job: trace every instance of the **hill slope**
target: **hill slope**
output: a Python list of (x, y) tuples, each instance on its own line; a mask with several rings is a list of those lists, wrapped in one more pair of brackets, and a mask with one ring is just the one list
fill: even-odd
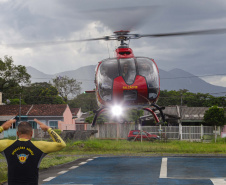
[[(220, 92), (226, 92), (226, 87), (224, 87), (212, 85), (197, 77), (186, 71), (179, 69), (175, 69), (168, 71), (166, 71), (159, 69), (160, 77), (160, 89), (163, 90), (172, 90), (187, 89), (191, 92), (196, 93), (198, 92), (203, 93), (218, 93), (220, 94), (214, 94), (212, 95), (220, 95), (224, 97), (225, 93), (219, 93)], [(47, 82), (51, 81), (51, 79), (56, 77), (57, 76), (67, 76), (71, 78), (73, 78), (81, 82), (82, 82), (81, 88), (83, 93), (86, 90), (93, 90), (95, 86), (94, 85), (95, 65), (88, 65), (90, 66), (85, 66), (75, 70), (67, 71), (59, 73), (52, 75), (46, 74), (39, 71), (32, 67), (27, 67), (27, 71), (32, 77), (31, 79), (32, 83), (37, 82)]]

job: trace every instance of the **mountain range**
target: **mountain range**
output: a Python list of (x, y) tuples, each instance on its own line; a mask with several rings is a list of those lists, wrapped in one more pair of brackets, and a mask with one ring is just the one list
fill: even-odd
[[(160, 79), (160, 89), (163, 90), (173, 90), (186, 89), (194, 93), (209, 93), (215, 96), (224, 96), (226, 91), (226, 87), (223, 87), (210, 84), (206, 82), (200, 78), (186, 71), (179, 69), (175, 69), (168, 71), (166, 71), (159, 69)], [(68, 76), (69, 78), (73, 78), (77, 80), (78, 81), (82, 82), (81, 87), (81, 92), (83, 92), (87, 90), (92, 90), (94, 89), (94, 85), (95, 65), (88, 65), (90, 66), (85, 66), (77, 69), (75, 70), (67, 71), (50, 75), (51, 74), (46, 74), (32, 67), (27, 67), (27, 71), (31, 76), (31, 81), (32, 83), (39, 82), (47, 82), (51, 81), (51, 79), (56, 77), (59, 76)]]

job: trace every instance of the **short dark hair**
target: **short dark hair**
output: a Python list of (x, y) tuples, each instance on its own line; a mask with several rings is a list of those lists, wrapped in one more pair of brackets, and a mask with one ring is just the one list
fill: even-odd
[(24, 122), (26, 121), (22, 122), (18, 125), (18, 132), (19, 136), (21, 134), (30, 134), (32, 131), (32, 127), (30, 123), (28, 122)]

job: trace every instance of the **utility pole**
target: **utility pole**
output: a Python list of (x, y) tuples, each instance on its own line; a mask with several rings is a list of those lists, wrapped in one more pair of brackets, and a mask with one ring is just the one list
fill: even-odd
[(182, 92), (181, 94), (181, 107), (182, 105)]
[(19, 124), (21, 121), (21, 94), (20, 92), (19, 105)]

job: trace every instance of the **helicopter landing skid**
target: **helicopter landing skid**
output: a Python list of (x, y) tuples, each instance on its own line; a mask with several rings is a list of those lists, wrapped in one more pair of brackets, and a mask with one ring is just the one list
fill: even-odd
[[(145, 110), (151, 113), (153, 116), (156, 122), (158, 123), (160, 122), (155, 112), (157, 110), (159, 110), (160, 114), (162, 118), (162, 121), (165, 122), (165, 117), (162, 110), (164, 109), (164, 107), (160, 107), (157, 105), (152, 103), (151, 106), (155, 107), (155, 109), (147, 108), (143, 108), (143, 110)], [(95, 115), (91, 125), (91, 127), (94, 127), (98, 117), (102, 112), (106, 111), (107, 107), (102, 107), (98, 109), (99, 110), (94, 111)]]
[(166, 119), (165, 121), (165, 115), (164, 115), (162, 110), (166, 108), (164, 107), (160, 107), (156, 104), (151, 103), (153, 104), (150, 105), (156, 108), (156, 109), (147, 108), (143, 108), (143, 110), (145, 110), (151, 113), (153, 116), (157, 124), (158, 123), (160, 122), (155, 112), (157, 109), (159, 111), (162, 118), (163, 123), (165, 123)]
[(97, 110), (92, 112), (96, 113), (95, 114), (94, 118), (92, 122), (91, 127), (94, 127), (95, 124), (99, 115), (103, 112), (105, 111), (106, 107), (102, 107)]

